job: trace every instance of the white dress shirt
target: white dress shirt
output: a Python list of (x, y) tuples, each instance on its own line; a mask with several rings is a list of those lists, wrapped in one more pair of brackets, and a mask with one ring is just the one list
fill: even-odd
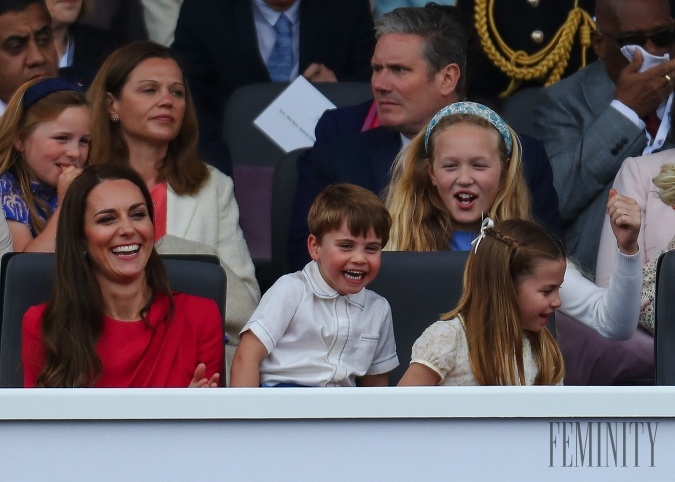
[(308, 386), (355, 386), (355, 377), (386, 373), (398, 366), (390, 306), (386, 299), (365, 288), (353, 295), (341, 295), (331, 288), (321, 276), (317, 263), (312, 261), (301, 271), (283, 276), (266, 293), (242, 332), (249, 330), (262, 342), (269, 354), (260, 365), (260, 380), (262, 384), (271, 385), (290, 383)]

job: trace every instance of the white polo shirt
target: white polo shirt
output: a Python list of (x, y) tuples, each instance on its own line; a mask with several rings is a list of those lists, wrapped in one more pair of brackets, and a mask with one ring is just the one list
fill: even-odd
[(398, 366), (390, 306), (386, 299), (365, 288), (353, 295), (340, 295), (325, 282), (320, 273), (316, 262), (312, 261), (301, 271), (283, 276), (266, 292), (257, 308), (240, 333), (251, 330), (265, 346), (269, 354), (260, 365), (260, 382), (266, 384), (293, 383), (309, 386), (355, 386), (355, 377), (386, 373)]

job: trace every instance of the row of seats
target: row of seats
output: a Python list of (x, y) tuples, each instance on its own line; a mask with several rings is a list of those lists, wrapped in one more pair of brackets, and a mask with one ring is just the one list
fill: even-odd
[[(380, 274), (369, 287), (388, 299), (391, 305), (398, 353), (401, 364), (390, 376), (391, 385), (396, 384), (409, 364), (412, 346), (414, 342), (428, 326), (438, 319), (439, 315), (455, 306), (461, 294), (464, 265), (467, 257), (467, 252), (384, 252)], [(23, 375), (20, 363), (21, 337), (21, 324), (23, 316), (28, 307), (46, 301), (51, 291), (54, 271), (54, 255), (45, 253), (9, 253), (3, 257), (0, 266), (0, 290), (2, 302), (0, 313), (0, 387), (22, 387)], [(215, 299), (224, 316), (225, 308), (225, 275), (216, 258), (207, 256), (173, 255), (163, 257), (168, 270), (172, 289)]]
[[(383, 252), (381, 271), (369, 288), (388, 299), (391, 306), (400, 365), (390, 376), (391, 385), (396, 384), (409, 364), (413, 343), (429, 325), (436, 321), (441, 313), (448, 311), (456, 305), (461, 294), (463, 272), (467, 252)], [(9, 253), (4, 255), (0, 264), (0, 291), (2, 303), (0, 311), (0, 387), (22, 387), (23, 377), (20, 361), (22, 316), (29, 306), (44, 302), (50, 295), (54, 270), (54, 255), (43, 253)], [(675, 299), (671, 295), (675, 290), (675, 251), (670, 251), (660, 259), (657, 272), (655, 355), (656, 359), (656, 385), (675, 385), (675, 354), (672, 349), (675, 344)], [(214, 299), (224, 316), (226, 277), (216, 257), (180, 255), (175, 256), (163, 256), (173, 289)], [(550, 320), (549, 328), (555, 335), (555, 320)], [(555, 316), (565, 316), (558, 312)]]

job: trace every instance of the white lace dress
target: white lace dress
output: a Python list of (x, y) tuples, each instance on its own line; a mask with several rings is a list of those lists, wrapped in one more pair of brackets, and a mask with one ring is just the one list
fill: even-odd
[[(463, 322), (458, 316), (446, 321), (437, 321), (425, 330), (413, 345), (411, 363), (419, 363), (435, 371), (442, 378), (438, 385), (453, 386), (471, 386), (478, 385), (470, 364), (468, 344)], [(526, 385), (533, 385), (538, 371), (529, 340), (525, 337), (523, 341), (523, 360)]]

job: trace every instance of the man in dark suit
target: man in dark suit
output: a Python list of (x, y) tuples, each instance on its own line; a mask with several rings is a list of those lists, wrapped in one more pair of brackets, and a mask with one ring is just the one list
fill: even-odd
[(56, 76), (58, 72), (58, 57), (53, 38), (50, 15), (43, 0), (0, 0), (0, 116), (4, 112), (7, 102), (16, 89), (24, 82), (42, 76)]
[[(465, 86), (461, 73), (465, 71), (467, 38), (465, 22), (452, 7), (427, 6), (423, 8), (398, 9), (382, 17), (376, 29), (378, 40), (372, 62), (373, 69), (372, 86), (381, 127), (359, 133), (370, 106), (366, 104), (326, 112), (317, 125), (315, 146), (298, 159), (298, 180), (290, 230), (290, 258), (293, 269), (301, 268), (308, 258), (306, 244), (308, 232), (306, 217), (313, 198), (327, 185), (337, 182), (352, 182), (380, 194), (388, 182), (390, 168), (400, 149), (422, 129), (441, 108), (462, 98)], [(555, 230), (560, 229), (556, 195), (552, 185), (552, 175), (543, 146), (531, 138), (523, 138), (523, 158), (527, 157), (526, 178), (533, 195), (535, 215), (540, 221)], [(408, 25), (420, 25), (419, 30), (413, 33)]]
[(268, 69), (277, 37), (275, 26), (282, 16), (292, 22), (292, 39), (293, 55), (291, 73), (285, 80), (292, 80), (301, 74), (311, 81), (364, 80), (370, 78), (370, 60), (374, 46), (373, 25), (368, 0), (323, 1), (319, 0), (185, 0), (182, 6), (177, 23), (173, 48), (182, 60), (194, 97), (200, 124), (200, 147), (207, 160), (222, 148), (221, 134), (222, 113), (226, 100), (234, 90), (245, 85), (273, 80)]
[[(672, 95), (675, 78), (675, 59), (640, 72), (644, 57), (638, 52), (630, 63), (620, 50), (623, 45), (641, 45), (649, 55), (660, 56), (669, 53), (672, 60), (675, 53), (674, 25), (667, 0), (598, 0), (596, 4), (597, 30), (593, 35), (593, 46), (600, 59), (579, 72), (542, 90), (536, 104), (535, 126), (551, 160), (555, 185), (560, 201), (560, 209), (568, 252), (589, 274), (594, 272), (609, 190), (619, 169), (626, 158), (669, 146), (664, 136), (659, 140), (659, 126), (662, 120), (667, 124), (670, 120), (658, 108)], [(656, 129), (649, 133), (648, 121), (655, 124)]]
[(125, 39), (119, 36), (114, 32), (101, 29), (84, 24), (82, 20), (90, 12), (91, 3), (65, 2), (57, 2), (53, 1), (46, 2), (52, 21), (52, 28), (56, 47), (59, 58), (60, 76), (69, 80), (86, 89), (90, 86), (99, 68), (111, 53), (126, 43)]

